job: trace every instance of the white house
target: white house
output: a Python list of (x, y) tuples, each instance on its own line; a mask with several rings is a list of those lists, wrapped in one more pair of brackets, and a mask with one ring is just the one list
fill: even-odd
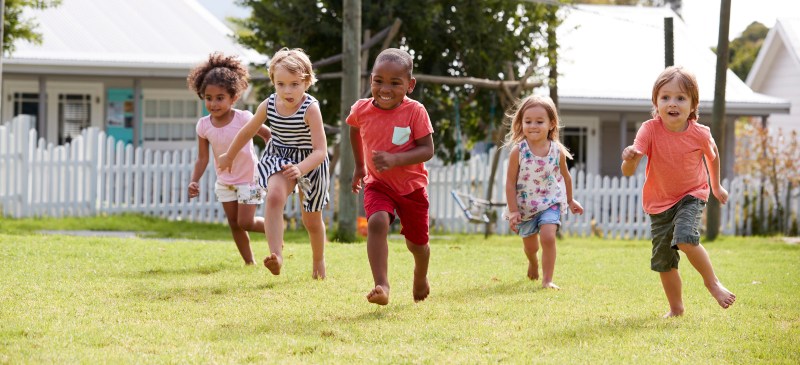
[(199, 98), (186, 88), (186, 77), (190, 69), (215, 51), (236, 55), (249, 64), (265, 63), (267, 58), (241, 46), (232, 39), (232, 31), (195, 0), (64, 0), (57, 8), (27, 9), (23, 17), (35, 19), (44, 42), (39, 45), (19, 41), (13, 54), (3, 56), (1, 120), (6, 122), (16, 115), (27, 114), (37, 118), (37, 130), (48, 142), (61, 143), (70, 139), (87, 126), (97, 126), (118, 139), (156, 149), (196, 146), (194, 125), (205, 109)]
[[(559, 55), (558, 72), (559, 110), (565, 126), (564, 130), (565, 142), (576, 155), (575, 162), (587, 172), (613, 176), (620, 176), (620, 151), (632, 142), (639, 124), (650, 118), (652, 86), (657, 76), (665, 67), (664, 17), (672, 17), (674, 25), (674, 64), (684, 66), (696, 74), (700, 89), (700, 123), (711, 125), (716, 61), (716, 55), (693, 36), (678, 15), (667, 7), (610, 6), (606, 5), (565, 6), (566, 18), (558, 30)], [(732, 176), (734, 160), (734, 144), (733, 121), (740, 116), (761, 116), (789, 112), (789, 101), (754, 92), (732, 72), (728, 70), (726, 92), (726, 116), (727, 128), (722, 161), (727, 176)], [(795, 97), (800, 98), (800, 88), (794, 86)]]
[(800, 132), (800, 18), (778, 18), (774, 27), (771, 28), (747, 77), (747, 85), (757, 92), (790, 100), (792, 104), (790, 114), (770, 114), (767, 120), (769, 126), (773, 128), (780, 128), (784, 130), (794, 130)]

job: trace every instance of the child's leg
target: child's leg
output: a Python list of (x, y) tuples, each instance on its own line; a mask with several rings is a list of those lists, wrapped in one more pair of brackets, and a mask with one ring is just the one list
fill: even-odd
[(390, 288), (388, 278), (388, 242), (387, 240), (390, 222), (389, 212), (379, 211), (369, 216), (368, 221), (367, 252), (375, 286), (366, 296), (369, 302), (381, 305), (388, 305)]
[(718, 302), (721, 307), (727, 308), (733, 304), (736, 298), (734, 294), (729, 291), (721, 284), (716, 276), (708, 254), (704, 247), (700, 244), (695, 245), (686, 243), (679, 243), (678, 247), (686, 256), (695, 269), (700, 273), (704, 281), (705, 286), (711, 294)]
[(277, 173), (270, 176), (268, 182), (268, 189), (265, 206), (265, 227), (267, 239), (270, 251), (270, 255), (264, 259), (264, 264), (270, 271), (273, 275), (279, 275), (283, 262), (282, 252), (283, 246), (283, 235), (284, 225), (283, 214), (285, 205), (289, 194), (294, 186), (281, 173)]
[(312, 277), (315, 279), (325, 279), (326, 275), (326, 271), (324, 257), (324, 248), (326, 240), (326, 236), (325, 225), (322, 216), (322, 212), (311, 212), (301, 211), (304, 226), (308, 232), (311, 244), (313, 258)]
[(682, 298), (682, 283), (680, 275), (677, 269), (672, 269), (669, 271), (659, 273), (663, 288), (670, 306), (670, 311), (663, 316), (666, 317), (671, 317), (683, 315), (684, 309)]
[(233, 238), (238, 250), (246, 265), (250, 265), (254, 264), (253, 254), (251, 249), (249, 236), (246, 230), (241, 227), (238, 222), (239, 213), (238, 208), (239, 205), (237, 201), (230, 201), (222, 203)]
[(534, 280), (539, 280), (539, 269), (537, 253), (539, 249), (539, 234), (534, 234), (523, 238), (524, 251), (527, 258), (529, 262), (528, 271), (527, 275), (529, 279)]
[(556, 233), (558, 225), (554, 224), (542, 224), (539, 233), (542, 249), (542, 272), (543, 276), (542, 281), (542, 286), (545, 288), (560, 289), (553, 281), (554, 270), (556, 259)]
[(255, 215), (257, 208), (256, 204), (240, 204), (238, 206), (238, 225), (244, 230), (251, 232), (265, 233), (265, 222), (263, 217), (259, 217)]
[(430, 257), (430, 245), (426, 243), (423, 245), (416, 244), (408, 240), (406, 240), (407, 247), (414, 257), (415, 262), (414, 273), (413, 296), (415, 303), (426, 299), (430, 292), (430, 287), (427, 279), (427, 275)]

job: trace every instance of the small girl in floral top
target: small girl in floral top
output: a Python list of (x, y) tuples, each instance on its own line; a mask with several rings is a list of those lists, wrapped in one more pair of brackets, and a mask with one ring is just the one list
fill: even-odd
[(583, 214), (583, 208), (578, 201), (573, 200), (572, 181), (566, 162), (566, 158), (573, 158), (566, 147), (559, 142), (559, 132), (560, 124), (554, 102), (548, 97), (532, 95), (521, 101), (513, 114), (509, 116), (511, 120), (510, 130), (506, 137), (505, 146), (511, 146), (505, 191), (508, 204), (506, 216), (512, 230), (523, 238), (524, 250), (529, 262), (528, 277), (532, 280), (539, 279), (537, 254), (541, 237), (543, 286), (545, 288), (560, 289), (552, 280), (556, 258), (556, 233), (560, 224), (561, 211), (568, 208), (573, 214)]

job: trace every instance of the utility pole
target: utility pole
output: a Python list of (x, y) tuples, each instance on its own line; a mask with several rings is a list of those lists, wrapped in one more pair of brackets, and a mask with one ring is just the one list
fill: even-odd
[(341, 104), (339, 178), (338, 228), (336, 232), (336, 239), (341, 242), (354, 242), (356, 238), (357, 196), (351, 192), (351, 184), (352, 174), (355, 165), (350, 142), (350, 129), (346, 122), (352, 104), (356, 102), (360, 96), (361, 76), (360, 48), (361, 44), (361, 0), (344, 0), (343, 7), (343, 37), (342, 41), (343, 53), (342, 63)]
[(664, 17), (664, 27), (665, 49), (665, 68), (669, 67), (674, 65), (674, 34), (673, 17)]
[[(721, 4), (719, 22), (719, 33), (717, 51), (716, 74), (714, 98), (713, 105), (711, 133), (718, 147), (718, 151), (717, 159), (721, 158), (722, 151), (726, 150), (724, 145), (725, 141), (725, 100), (726, 76), (728, 65), (729, 41), (729, 30), (731, 6), (731, 0), (721, 0)], [(706, 239), (713, 242), (719, 234), (720, 226), (720, 203), (713, 194), (710, 194), (707, 207), (707, 216)], [(720, 169), (719, 174), (720, 181), (724, 178), (723, 173), (724, 169)], [(711, 169), (711, 161), (706, 161), (707, 168)]]
[(4, 44), (4, 28), (5, 20), (4, 22), (5, 8), (5, 0), (0, 0), (0, 122), (2, 122), (2, 96), (3, 74), (3, 58), (4, 50), (3, 52)]

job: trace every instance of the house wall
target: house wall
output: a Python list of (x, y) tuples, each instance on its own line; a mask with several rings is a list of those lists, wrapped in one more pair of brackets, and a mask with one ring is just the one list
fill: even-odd
[(785, 131), (792, 130), (800, 131), (800, 64), (794, 60), (785, 47), (779, 47), (772, 64), (759, 88), (757, 92), (786, 99), (791, 102), (790, 114), (773, 114), (769, 116), (768, 123), (771, 128), (780, 128)]

